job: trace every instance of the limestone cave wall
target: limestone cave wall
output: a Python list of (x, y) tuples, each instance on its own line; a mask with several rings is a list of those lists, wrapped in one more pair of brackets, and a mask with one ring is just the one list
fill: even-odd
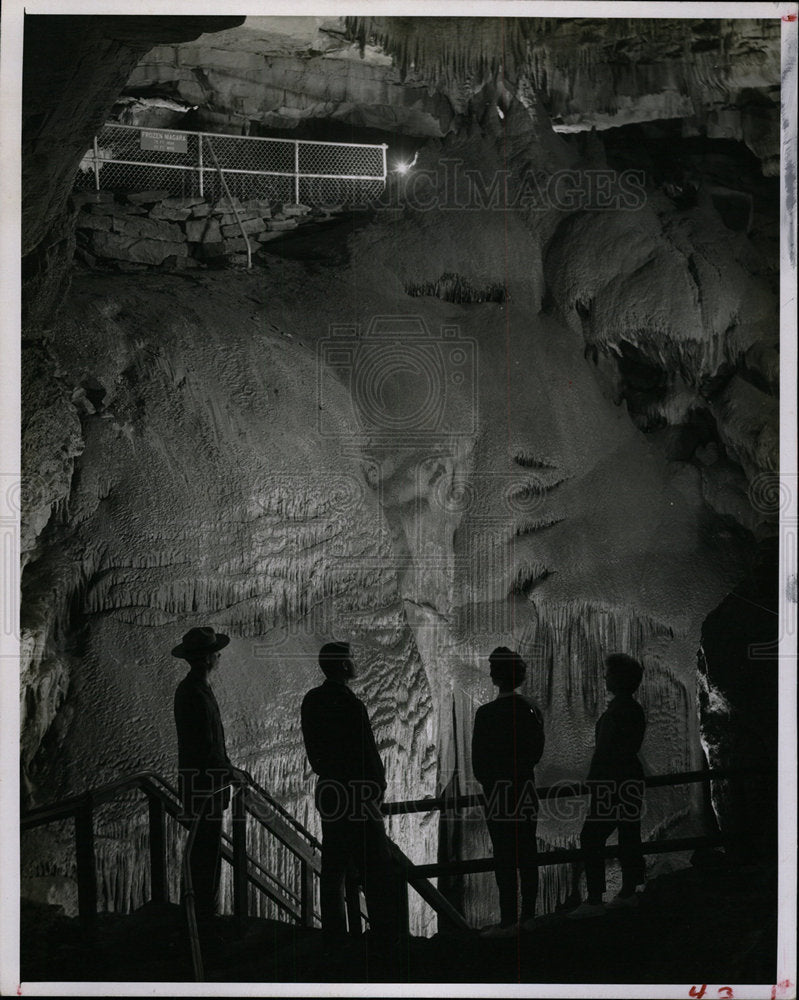
[[(696, 662), (705, 620), (746, 577), (756, 547), (775, 533), (775, 511), (753, 501), (753, 491), (777, 470), (776, 182), (743, 143), (632, 125), (599, 135), (557, 134), (534, 78), (403, 90), (401, 60), (310, 53), (292, 105), (311, 116), (351, 116), (363, 105), (383, 127), (413, 130), (421, 152), (413, 174), (390, 178), (390, 200), (337, 231), (343, 253), (327, 265), (271, 255), (253, 272), (117, 275), (78, 270), (65, 297), (67, 247), (53, 257), (46, 234), (64, 225), (70, 171), (136, 60), (100, 48), (90, 58), (106, 67), (95, 96), (68, 112), (84, 131), (46, 175), (30, 153), (25, 240), (42, 280), (30, 286), (24, 346), (23, 425), (22, 762), (28, 802), (47, 801), (138, 768), (176, 769), (171, 698), (182, 671), (168, 649), (200, 619), (233, 636), (217, 681), (232, 759), (248, 768), (303, 822), (315, 829), (311, 779), (299, 733), (299, 700), (318, 679), (315, 652), (331, 636), (351, 639), (362, 672), (355, 688), (367, 703), (387, 766), (390, 800), (472, 788), (469, 729), (476, 706), (491, 696), (485, 657), (499, 643), (517, 646), (532, 667), (525, 689), (545, 711), (547, 738), (541, 784), (583, 774), (603, 701), (602, 654), (618, 648), (641, 657), (647, 670), (641, 696), (649, 722), (643, 757), (651, 773), (695, 769), (704, 760)], [(145, 836), (129, 803), (101, 817), (101, 891), (112, 909), (139, 905), (146, 896), (148, 875), (129, 848)], [(440, 843), (438, 817), (428, 814), (391, 821), (391, 834), (415, 860), (485, 855), (488, 843), (478, 815), (465, 815)], [(213, 87), (197, 70), (229, 50), (207, 35), (162, 59), (153, 48), (130, 79), (167, 78), (180, 65), (182, 86)], [(646, 834), (701, 830), (704, 812), (699, 792), (679, 789), (650, 796)], [(30, 880), (69, 879), (71, 844), (64, 836), (26, 840), (23, 871)], [(447, 887), (474, 922), (487, 922), (495, 908), (492, 878), (480, 876)], [(320, 33), (316, 23), (286, 28), (288, 55), (269, 54), (261, 68), (285, 92), (300, 29)], [(540, 823), (542, 846), (574, 844), (579, 817), (550, 813)], [(575, 888), (566, 867), (544, 872), (541, 897), (549, 910)], [(269, 117), (288, 105), (268, 92), (245, 115)], [(680, 168), (663, 177), (652, 164), (665, 147)], [(414, 930), (432, 933), (433, 915), (419, 904)], [(207, 102), (220, 109), (236, 95), (226, 83)], [(261, 59), (253, 42), (243, 64)]]

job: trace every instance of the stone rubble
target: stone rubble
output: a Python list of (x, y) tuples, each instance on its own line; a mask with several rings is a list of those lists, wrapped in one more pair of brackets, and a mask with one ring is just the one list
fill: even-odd
[(344, 211), (343, 205), (314, 207), (255, 198), (246, 200), (222, 198), (213, 203), (198, 196), (176, 197), (161, 189), (141, 192), (83, 191), (73, 193), (73, 202), (78, 209), (76, 257), (91, 268), (112, 264), (121, 270), (156, 268), (168, 270), (205, 267), (210, 263), (237, 266), (246, 247), (241, 228), (249, 236), (252, 253), (257, 251), (261, 245), (303, 225), (329, 220)]

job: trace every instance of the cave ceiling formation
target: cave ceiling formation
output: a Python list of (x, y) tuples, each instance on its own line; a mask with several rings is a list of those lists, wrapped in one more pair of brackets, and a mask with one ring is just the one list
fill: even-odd
[(23, 65), (22, 176), (22, 230), (23, 278), (25, 319), (33, 324), (50, 320), (63, 294), (74, 248), (74, 219), (66, 204), (78, 164), (139, 59), (155, 42), (180, 43), (206, 32), (242, 23), (242, 17), (192, 17), (72, 16), (50, 15), (25, 18)]
[(556, 132), (579, 132), (661, 120), (680, 120), (683, 134), (743, 141), (759, 159), (767, 176), (779, 173), (779, 23), (775, 20), (687, 19), (683, 20), (536, 18), (403, 18), (399, 17), (299, 18), (249, 17), (246, 24), (183, 44), (155, 46), (132, 71), (125, 93), (164, 93), (195, 107), (206, 126), (237, 131), (256, 123), (267, 129), (294, 128), (307, 119), (332, 118), (344, 124), (422, 136), (440, 136), (456, 129), (469, 101), (487, 81), (496, 79), (500, 68), (522, 102), (541, 98)]
[[(389, 798), (412, 798), (469, 785), (469, 720), (490, 691), (483, 660), (496, 643), (517, 644), (532, 664), (528, 690), (545, 708), (548, 738), (542, 782), (582, 774), (602, 696), (602, 654), (613, 646), (644, 658), (648, 765), (656, 772), (691, 769), (702, 760), (696, 667), (703, 622), (746, 574), (748, 565), (776, 533), (775, 511), (757, 500), (758, 484), (777, 468), (778, 272), (776, 188), (779, 43), (771, 21), (589, 21), (537, 19), (254, 18), (241, 25), (193, 23), (181, 38), (160, 18), (70, 28), (63, 55), (40, 17), (26, 39), (26, 65), (50, 55), (48, 76), (26, 82), (24, 243), (27, 298), (23, 387), (23, 462), (30, 477), (23, 528), (23, 764), (30, 800), (50, 799), (139, 767), (173, 770), (171, 696), (177, 676), (164, 651), (200, 617), (233, 636), (220, 689), (233, 757), (248, 765), (305, 823), (315, 822), (296, 715), (300, 696), (316, 679), (314, 653), (335, 627), (352, 636), (363, 670), (361, 684), (388, 766)], [(199, 127), (235, 132), (340, 123), (342, 142), (361, 129), (414, 138), (417, 176), (432, 178), (434, 198), (413, 203), (414, 175), (388, 178), (399, 207), (376, 211), (347, 233), (344, 257), (327, 267), (276, 258), (258, 274), (75, 275), (68, 295), (71, 178), (95, 128), (122, 91), (195, 105)], [(445, 329), (457, 332), (459, 368), (432, 436), (417, 440), (376, 431), (352, 375), (327, 363), (334, 328), (350, 345), (379, 317), (412, 316), (431, 332), (419, 357), (438, 371)], [(694, 830), (701, 806), (695, 793), (673, 792), (651, 803), (647, 831)], [(118, 816), (101, 860), (117, 907), (141, 899), (144, 875), (133, 864), (118, 892), (111, 874), (126, 853)], [(392, 833), (415, 858), (431, 860), (439, 846), (437, 819), (393, 820)], [(391, 383), (377, 402), (396, 427), (424, 402), (414, 380)], [(451, 888), (473, 920), (491, 916), (490, 880), (480, 877)], [(444, 851), (486, 853), (485, 834), (475, 823), (448, 834)], [(583, 180), (637, 171), (611, 205)], [(542, 893), (550, 907), (571, 888), (568, 873), (545, 876)], [(575, 830), (553, 817), (540, 827), (546, 844), (568, 844)], [(532, 196), (507, 209), (490, 199), (532, 181)], [(562, 178), (579, 178), (570, 198), (556, 196)], [(394, 326), (395, 340), (407, 349), (408, 328)], [(415, 928), (430, 931), (430, 914), (419, 911)], [(91, 410), (72, 401), (93, 394)]]

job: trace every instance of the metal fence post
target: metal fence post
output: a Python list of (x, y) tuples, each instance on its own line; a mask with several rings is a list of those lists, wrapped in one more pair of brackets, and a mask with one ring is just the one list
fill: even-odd
[(93, 812), (91, 796), (87, 795), (83, 804), (75, 812), (75, 823), (76, 866), (77, 872), (79, 917), (85, 922), (91, 922), (97, 913), (97, 888)]
[(382, 179), (385, 185), (387, 173), (387, 144), (383, 143), (382, 146)]
[(150, 867), (151, 881), (151, 902), (162, 903), (169, 902), (166, 872), (166, 820), (163, 802), (155, 795), (150, 794), (148, 798)]
[(300, 191), (299, 186), (299, 141), (295, 140), (295, 203), (299, 204), (300, 199), (299, 195)]
[(301, 922), (304, 927), (314, 927), (314, 873), (312, 867), (306, 860), (302, 860), (301, 865)]
[(93, 139), (94, 166), (95, 180), (95, 190), (100, 191), (100, 185), (99, 174), (100, 170), (99, 163), (99, 152), (96, 134)]
[(199, 196), (204, 197), (203, 159), (203, 133), (198, 133), (198, 140), (199, 184)]
[(247, 870), (246, 825), (246, 814), (244, 794), (244, 788), (236, 787), (234, 791), (232, 805), (233, 877), (233, 904), (234, 914), (241, 922), (247, 917), (248, 901)]
[(353, 936), (360, 936), (363, 930), (360, 901), (360, 888), (357, 879), (352, 871), (348, 870), (345, 877), (345, 901), (347, 916), (349, 933)]

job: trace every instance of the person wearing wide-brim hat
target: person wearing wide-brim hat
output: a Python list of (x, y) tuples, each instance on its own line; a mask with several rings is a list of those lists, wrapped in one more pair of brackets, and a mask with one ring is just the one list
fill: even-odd
[[(209, 680), (210, 674), (218, 666), (222, 649), (229, 644), (229, 637), (207, 626), (190, 628), (179, 644), (172, 649), (172, 655), (188, 662), (191, 669), (177, 687), (174, 700), (174, 712), (178, 741), (178, 760), (180, 789), (186, 818), (199, 821), (190, 866), (197, 918), (202, 919), (213, 917), (219, 881), (222, 822), (222, 814), (230, 800), (229, 781), (241, 781), (247, 775), (231, 763), (226, 751), (224, 730), (219, 707)], [(216, 789), (218, 794), (208, 795)]]

